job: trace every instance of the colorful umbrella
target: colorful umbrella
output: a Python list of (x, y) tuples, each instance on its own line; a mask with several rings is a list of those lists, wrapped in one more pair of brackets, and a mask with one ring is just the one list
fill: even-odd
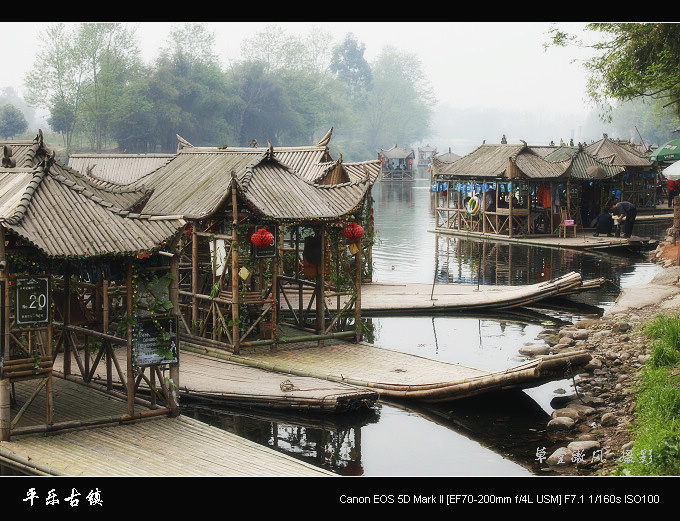
[(650, 155), (649, 160), (652, 161), (673, 161), (680, 160), (680, 139), (676, 139), (668, 142), (658, 148)]

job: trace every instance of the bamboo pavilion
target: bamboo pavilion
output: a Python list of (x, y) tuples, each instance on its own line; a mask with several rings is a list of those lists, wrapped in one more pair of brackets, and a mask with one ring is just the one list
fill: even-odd
[[(191, 224), (177, 247), (180, 258), (179, 274), (180, 322), (181, 337), (193, 343), (237, 353), (242, 346), (269, 346), (273, 349), (280, 343), (312, 338), (321, 342), (329, 337), (360, 337), (360, 306), (361, 280), (370, 268), (364, 259), (369, 255), (372, 230), (371, 188), (380, 173), (380, 161), (350, 162), (332, 158), (328, 151), (332, 128), (316, 145), (285, 147), (197, 147), (181, 138), (177, 153), (166, 163), (140, 177), (128, 187), (150, 192), (143, 206), (144, 214), (180, 216)], [(85, 169), (108, 160), (100, 156), (80, 166)], [(109, 160), (126, 161), (120, 155)], [(89, 170), (96, 177), (97, 168)], [(349, 302), (341, 298), (350, 295)]]
[[(115, 421), (160, 414), (179, 414), (172, 387), (179, 380), (176, 333), (170, 313), (178, 307), (176, 286), (177, 258), (171, 253), (187, 223), (180, 217), (152, 216), (138, 213), (138, 209), (151, 194), (145, 189), (102, 187), (55, 159), (55, 154), (45, 145), (41, 131), (33, 141), (4, 142), (0, 186), (0, 280), (2, 342), (0, 350), (0, 439), (9, 439), (10, 434), (29, 432), (15, 427), (18, 417), (11, 420), (8, 415), (13, 385), (17, 381), (36, 380), (36, 394), (44, 388), (47, 395), (46, 424), (34, 428), (44, 431), (60, 428), (53, 423), (52, 373), (57, 352), (63, 352), (63, 376), (127, 397), (128, 413)], [(149, 400), (141, 400), (135, 393), (143, 380), (154, 392)], [(93, 382), (92, 375), (100, 364), (107, 368), (105, 382)], [(123, 347), (127, 359), (122, 363), (115, 357), (113, 347)], [(141, 401), (148, 410), (135, 412), (135, 405)], [(163, 274), (166, 284), (159, 283), (159, 274)]]
[(601, 209), (610, 205), (618, 198), (628, 195), (611, 189), (621, 182), (626, 169), (610, 160), (597, 157), (582, 146), (572, 147), (532, 147), (523, 142), (519, 144), (484, 144), (469, 154), (453, 161), (445, 161), (435, 156), (433, 160), (434, 180), (431, 188), (436, 194), (436, 229), (440, 231), (455, 230), (477, 233), (508, 236), (555, 235), (564, 236), (588, 225)]

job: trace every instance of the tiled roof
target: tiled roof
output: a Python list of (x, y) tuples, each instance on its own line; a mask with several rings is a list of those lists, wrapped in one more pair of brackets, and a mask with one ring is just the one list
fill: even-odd
[[(340, 217), (352, 212), (362, 202), (367, 190), (374, 181), (379, 171), (379, 161), (360, 163), (343, 164), (350, 181), (338, 184), (320, 184), (313, 182), (324, 169), (315, 161), (320, 158), (316, 147), (310, 147), (305, 155), (303, 148), (271, 148), (263, 150), (259, 148), (231, 149), (184, 148), (167, 164), (139, 181), (154, 191), (144, 206), (144, 212), (159, 215), (167, 214), (182, 215), (190, 219), (201, 219), (213, 214), (230, 193), (233, 172), (238, 183), (239, 195), (256, 211), (273, 219), (292, 220), (321, 218), (328, 219)], [(291, 163), (303, 172), (293, 169)]]
[(595, 179), (610, 178), (624, 172), (624, 168), (620, 166), (599, 160), (581, 147), (571, 146), (563, 146), (557, 148), (550, 154), (546, 156), (546, 159), (554, 161), (565, 160), (569, 158), (573, 158), (571, 173), (572, 178), (586, 180)]
[[(40, 136), (36, 140), (38, 153), (30, 160), (22, 161), (23, 167), (3, 166), (0, 171), (0, 224), (10, 233), (19, 237), (49, 257), (75, 257), (131, 254), (157, 249), (177, 235), (184, 227), (186, 221), (176, 216), (158, 218), (133, 214), (124, 207), (114, 205), (115, 201), (124, 202), (129, 200), (130, 191), (118, 193), (113, 189), (102, 190), (95, 188), (75, 172), (51, 157)], [(30, 149), (17, 146), (19, 154)]]
[[(534, 152), (525, 144), (483, 144), (469, 154), (451, 162), (445, 162), (435, 156), (433, 160), (433, 167), (436, 174), (445, 174), (455, 176), (485, 177), (492, 178), (517, 177), (540, 178), (558, 178), (569, 175), (569, 171), (571, 160), (561, 161), (549, 161)], [(511, 164), (515, 167), (513, 172), (507, 172)]]
[(625, 147), (611, 140), (606, 136), (598, 141), (591, 144), (586, 147), (586, 151), (604, 162), (608, 162), (614, 165), (626, 167), (650, 167), (651, 163), (648, 158), (639, 154), (630, 147)]
[(105, 185), (106, 183), (123, 184), (131, 183), (168, 162), (175, 154), (122, 154), (73, 154), (69, 156), (68, 166), (74, 170), (91, 177)]
[(385, 150), (381, 148), (380, 156), (385, 158), (392, 159), (400, 159), (414, 156), (413, 150), (409, 150), (399, 147), (395, 144), (392, 148)]

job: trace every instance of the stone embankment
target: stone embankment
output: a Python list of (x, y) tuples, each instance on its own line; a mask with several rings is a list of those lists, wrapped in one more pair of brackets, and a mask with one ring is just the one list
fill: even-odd
[(672, 313), (680, 309), (680, 268), (677, 264), (678, 245), (669, 238), (650, 253), (651, 260), (664, 268), (647, 284), (624, 289), (611, 309), (600, 319), (584, 320), (558, 331), (545, 330), (540, 336), (551, 346), (551, 352), (573, 348), (588, 349), (593, 358), (584, 371), (575, 377), (576, 387), (574, 394), (558, 396), (550, 403), (554, 410), (547, 427), (550, 438), (558, 448), (546, 453), (542, 465), (546, 471), (569, 475), (612, 475), (620, 458), (629, 457), (632, 446), (629, 435), (629, 425), (633, 418), (635, 409), (635, 388), (641, 369), (649, 357), (648, 343), (639, 327), (661, 313)]

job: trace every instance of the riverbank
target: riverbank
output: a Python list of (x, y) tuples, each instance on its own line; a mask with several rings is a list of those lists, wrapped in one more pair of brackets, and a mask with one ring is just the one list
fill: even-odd
[(586, 348), (594, 356), (586, 371), (575, 377), (576, 391), (573, 395), (556, 397), (551, 404), (555, 410), (547, 427), (550, 439), (557, 449), (536, 455), (542, 459), (545, 471), (569, 475), (611, 475), (615, 472), (619, 458), (631, 457), (630, 427), (635, 415), (635, 391), (643, 367), (650, 355), (649, 342), (641, 328), (659, 314), (677, 311), (680, 306), (680, 266), (676, 266), (679, 246), (668, 239), (650, 253), (650, 260), (664, 267), (663, 271), (648, 283), (623, 290), (615, 304), (601, 319), (585, 320), (558, 331), (545, 331), (543, 336), (555, 352), (570, 348)]

